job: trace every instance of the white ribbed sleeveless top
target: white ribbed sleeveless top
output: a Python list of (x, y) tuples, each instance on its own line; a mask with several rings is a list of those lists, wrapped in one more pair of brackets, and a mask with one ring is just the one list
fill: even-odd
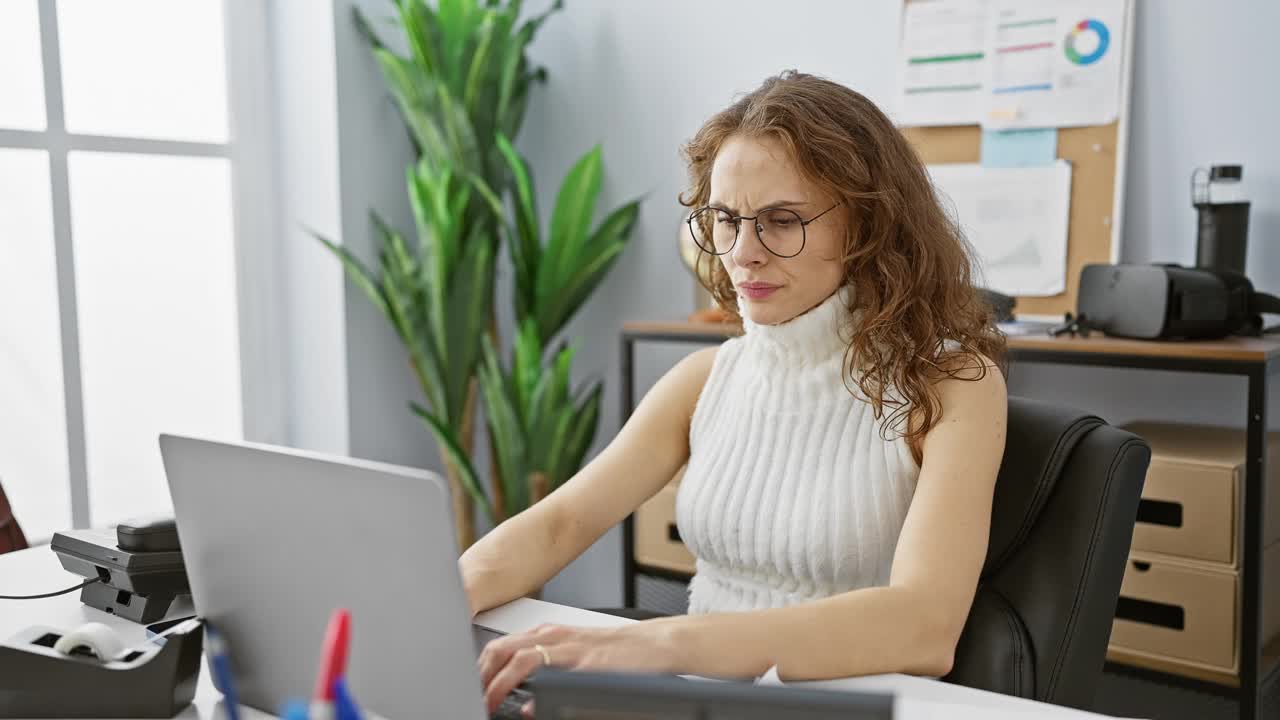
[(898, 539), (920, 471), (904, 438), (891, 431), (884, 434), (865, 396), (851, 394), (842, 376), (849, 334), (848, 287), (801, 316), (776, 326), (761, 326), (744, 319), (746, 333), (721, 345), (695, 409), (690, 430), (690, 458), (678, 492), (676, 514), (680, 536), (698, 560), (689, 591), (689, 613), (750, 610), (780, 607), (865, 587), (886, 585)]

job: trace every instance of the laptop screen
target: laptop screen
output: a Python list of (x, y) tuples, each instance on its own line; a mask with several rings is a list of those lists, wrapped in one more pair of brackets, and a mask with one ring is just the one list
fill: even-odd
[(475, 654), (478, 659), (481, 652), (486, 645), (493, 640), (504, 636), (506, 633), (479, 625), (472, 624), (475, 647)]

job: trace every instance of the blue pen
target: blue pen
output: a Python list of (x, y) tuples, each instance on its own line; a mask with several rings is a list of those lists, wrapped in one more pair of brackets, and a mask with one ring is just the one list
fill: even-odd
[(232, 672), (225, 642), (220, 634), (210, 625), (206, 624), (206, 654), (210, 670), (213, 675), (215, 682), (224, 695), (224, 706), (229, 720), (239, 720), (239, 705)]
[(281, 720), (308, 720), (308, 709), (305, 703), (298, 701), (292, 701), (286, 705), (281, 715)]
[(333, 690), (335, 710), (335, 720), (362, 720), (362, 716), (346, 684), (345, 677), (340, 676), (333, 682)]

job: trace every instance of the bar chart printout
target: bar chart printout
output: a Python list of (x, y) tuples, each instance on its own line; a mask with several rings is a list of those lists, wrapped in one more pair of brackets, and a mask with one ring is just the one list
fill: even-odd
[(899, 58), (899, 89), (895, 121), (902, 126), (969, 125), (980, 123), (984, 115), (986, 98), (984, 83), (987, 75), (985, 34), (988, 24), (988, 2), (984, 0), (918, 0), (905, 4)]

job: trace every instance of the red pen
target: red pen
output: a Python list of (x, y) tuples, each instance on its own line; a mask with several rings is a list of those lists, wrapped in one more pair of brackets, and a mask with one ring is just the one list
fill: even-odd
[(314, 715), (331, 717), (334, 697), (333, 688), (335, 680), (344, 674), (348, 652), (350, 629), (350, 612), (344, 608), (339, 608), (333, 612), (328, 624), (322, 648), (321, 661), (313, 698), (312, 710)]

